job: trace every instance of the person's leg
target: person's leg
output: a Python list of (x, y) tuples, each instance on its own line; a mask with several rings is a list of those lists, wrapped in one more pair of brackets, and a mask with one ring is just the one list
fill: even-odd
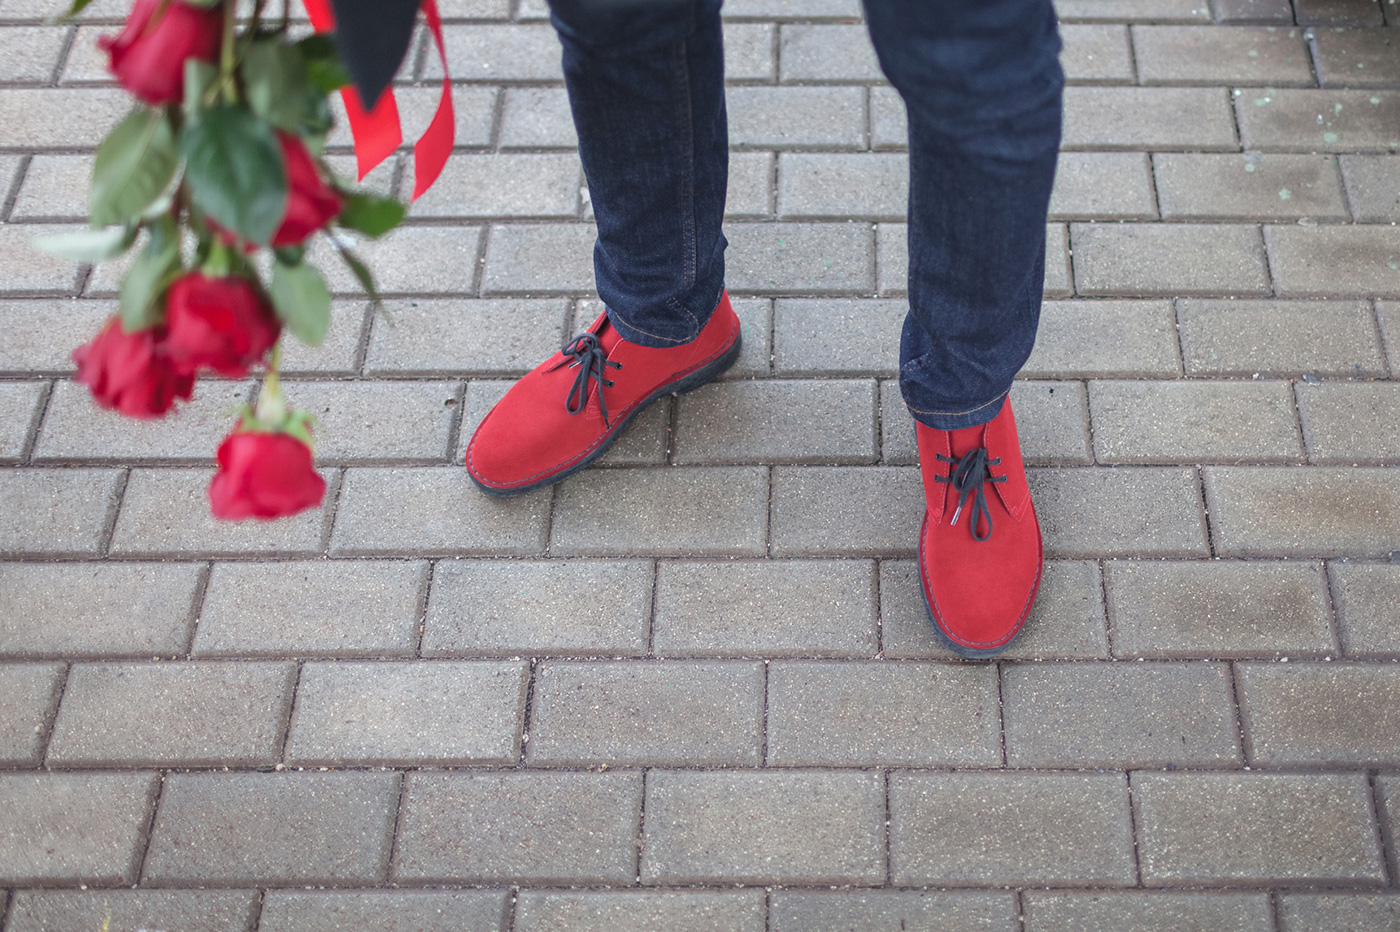
[(739, 353), (739, 324), (723, 290), (725, 241), (721, 231), (727, 176), (727, 138), (719, 0), (551, 0), (553, 22), (561, 37), (565, 76), (598, 230), (594, 259), (597, 288), (607, 310), (590, 327), (517, 383), (480, 424), (468, 445), (465, 462), (472, 480), (489, 495), (516, 495), (552, 484), (586, 467), (604, 453), (634, 415), (661, 395), (696, 388), (730, 366)]
[(550, 0), (553, 21), (563, 45), (564, 73), (598, 231), (594, 257), (597, 287), (614, 325), (628, 341), (653, 347), (672, 346), (694, 340), (716, 306), (723, 285), (725, 241), (721, 229), (727, 181), (728, 147), (719, 0), (604, 0)]
[(919, 545), (922, 586), (935, 628), (956, 653), (985, 658), (1004, 650), (1025, 622), (1039, 586), (1043, 549), (1006, 393), (1033, 346), (1043, 287), (1046, 216), (1060, 140), (1063, 75), (1058, 62), (1059, 37), (1051, 0), (866, 0), (869, 28), (884, 71), (905, 99), (908, 114), (911, 176), (908, 219), (910, 308), (901, 339), (900, 389), (915, 421), (928, 509)]

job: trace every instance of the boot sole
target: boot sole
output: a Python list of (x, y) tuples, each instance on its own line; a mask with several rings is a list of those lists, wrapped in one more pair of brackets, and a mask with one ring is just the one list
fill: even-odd
[(734, 343), (717, 359), (677, 380), (658, 389), (633, 409), (631, 413), (614, 427), (593, 452), (577, 463), (540, 481), (524, 486), (501, 488), (485, 485), (468, 471), (469, 476), (477, 487), (488, 496), (499, 498), (514, 497), (556, 484), (585, 469), (606, 453), (634, 418), (658, 399), (668, 394), (684, 394), (703, 386), (729, 369), (738, 359), (742, 346), (742, 333), (736, 333)]

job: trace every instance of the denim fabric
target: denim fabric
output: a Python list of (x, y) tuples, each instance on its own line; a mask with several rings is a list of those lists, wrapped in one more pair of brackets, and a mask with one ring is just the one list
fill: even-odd
[[(1033, 345), (1042, 297), (1046, 217), (1060, 139), (1063, 75), (1058, 60), (1060, 41), (1051, 0), (866, 0), (867, 22), (883, 70), (907, 103), (910, 147), (909, 246), (909, 313), (902, 332), (900, 385), (913, 417), (938, 430), (974, 426), (994, 418)], [(724, 240), (720, 227), (728, 171), (719, 0), (658, 0), (629, 4), (606, 0), (549, 0), (564, 47), (564, 69), (599, 231), (595, 262), (598, 290), (623, 338), (653, 347), (691, 341), (709, 317), (722, 287)]]

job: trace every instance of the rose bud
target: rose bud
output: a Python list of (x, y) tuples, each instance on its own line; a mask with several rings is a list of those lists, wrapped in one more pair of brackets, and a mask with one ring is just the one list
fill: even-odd
[(194, 377), (177, 371), (166, 357), (162, 343), (164, 327), (148, 328), (132, 333), (124, 332), (119, 320), (114, 316), (92, 341), (74, 351), (72, 357), (77, 366), (77, 381), (88, 386), (99, 405), (135, 418), (158, 418), (171, 409), (176, 398), (189, 399), (193, 391)]
[(288, 185), (287, 208), (280, 226), (274, 235), (271, 245), (276, 247), (299, 245), (340, 213), (343, 207), (343, 200), (322, 178), (315, 162), (301, 139), (295, 135), (278, 130)]
[(217, 452), (218, 469), (209, 487), (209, 495), (214, 516), (224, 520), (239, 520), (251, 517), (269, 519), (291, 515), (321, 504), (327, 484), (314, 470), (311, 449), (301, 440), (289, 434), (241, 430), (240, 426), (222, 442)]
[(223, 375), (236, 378), (245, 376), (250, 366), (260, 361), (277, 340), (281, 327), (272, 308), (251, 281), (240, 277), (211, 278), (198, 273), (189, 273), (170, 284), (166, 298), (166, 328), (165, 351), (180, 372), (193, 374), (201, 367), (208, 367)]
[(136, 0), (123, 31), (117, 37), (103, 36), (98, 39), (98, 46), (110, 56), (109, 69), (122, 86), (143, 102), (155, 106), (181, 102), (183, 98), (185, 62), (189, 57), (212, 62), (218, 55), (222, 36), (223, 14), (219, 6), (198, 8), (177, 0)]

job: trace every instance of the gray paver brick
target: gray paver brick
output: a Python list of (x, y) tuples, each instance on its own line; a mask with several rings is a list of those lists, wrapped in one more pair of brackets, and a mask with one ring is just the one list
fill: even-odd
[(0, 373), (29, 375), (66, 373), (74, 370), (70, 355), (82, 339), (96, 334), (108, 317), (116, 311), (116, 302), (48, 298), (33, 300), (0, 300), (0, 318), (4, 321), (5, 339), (0, 342)]
[(1152, 295), (1267, 294), (1270, 289), (1268, 271), (1257, 227), (1246, 225), (1154, 224), (1111, 224), (1071, 223), (1077, 291), (1085, 295)]
[[(1122, 774), (1079, 775), (1006, 773), (993, 774), (896, 772), (889, 777), (891, 882), (898, 885), (994, 886), (1025, 883), (1040, 886), (1127, 886), (1135, 881), (1127, 781)], [(1071, 861), (1063, 857), (1066, 849), (1082, 853)]]
[(999, 701), (996, 670), (992, 665), (851, 663), (777, 661), (770, 666), (768, 693), (768, 764), (776, 766), (1000, 766), (1001, 760)]
[(100, 548), (108, 517), (114, 506), (121, 476), (121, 471), (105, 469), (0, 469), (0, 554), (96, 554)]
[(39, 403), (48, 385), (42, 382), (0, 383), (0, 463), (17, 462), (24, 451), (26, 442), (33, 427)]
[(1046, 382), (1018, 381), (1013, 384), (1008, 399), (1014, 411), (1024, 461), (1031, 465), (1086, 465), (1092, 462), (1089, 444), (1086, 398), (1083, 382)]
[(1393, 656), (1400, 653), (1400, 631), (1394, 623), (1394, 606), (1400, 603), (1400, 566), (1381, 564), (1349, 564), (1345, 562), (1331, 562), (1328, 568), (1341, 642), (1347, 654), (1354, 657)]
[(536, 668), (528, 758), (532, 765), (687, 766), (756, 766), (760, 764), (764, 711), (764, 669), (760, 663), (720, 662), (662, 663), (569, 663), (546, 661)]
[[(37, 237), (74, 232), (75, 227), (44, 224), (0, 224), (0, 266), (6, 269), (5, 279), (0, 285), (0, 293), (7, 292), (18, 294), (58, 293), (69, 294), (76, 291), (79, 267), (77, 263), (56, 257), (40, 250), (32, 241)], [(5, 92), (0, 88), (0, 97)]]
[(1279, 899), (1279, 932), (1347, 932), (1354, 929), (1389, 930), (1400, 924), (1400, 897), (1382, 894), (1284, 894)]
[(885, 465), (917, 465), (918, 459), (914, 421), (904, 401), (897, 380), (887, 379), (880, 382), (881, 463)]
[(851, 375), (895, 375), (898, 370), (899, 334), (909, 307), (905, 299), (879, 299), (781, 298), (774, 303), (774, 368), (777, 373), (832, 376)]
[(1394, 151), (1400, 143), (1400, 134), (1394, 130), (1400, 117), (1400, 92), (1390, 91), (1246, 88), (1236, 100), (1241, 136), (1246, 149), (1325, 152)]
[(311, 373), (322, 375), (353, 375), (358, 370), (361, 340), (372, 312), (365, 302), (341, 299), (333, 301), (331, 311), (331, 328), (321, 346), (312, 347), (297, 340), (283, 341), (282, 371), (284, 375)]
[[(118, 413), (98, 408), (87, 386), (64, 380), (55, 384), (33, 454), (34, 462), (117, 460), (122, 463), (175, 462), (213, 463), (216, 449), (224, 437), (235, 428), (237, 410), (250, 399), (254, 383), (207, 380), (197, 386), (194, 397), (160, 419), (136, 423)], [(302, 400), (293, 396), (294, 405)]]
[(137, 932), (144, 929), (178, 929), (182, 932), (246, 932), (253, 927), (258, 908), (257, 891), (104, 890), (83, 891), (23, 891), (16, 896), (9, 927), (12, 932), (61, 932), (66, 929), (105, 929), (109, 932)]
[(845, 771), (679, 772), (653, 771), (648, 774), (646, 811), (640, 873), (643, 884), (726, 883), (882, 883), (885, 877), (884, 826), (884, 781), (878, 772)]
[(444, 0), (437, 5), (444, 20), (457, 19), (509, 19), (512, 5), (510, 0)]
[(450, 891), (363, 891), (336, 893), (270, 890), (265, 897), (258, 925), (259, 932), (340, 932), (347, 929), (374, 929), (380, 932), (504, 932), (507, 891), (472, 890)]
[(342, 766), (348, 764), (398, 765), (428, 763), (439, 765), (484, 764), (513, 765), (519, 759), (528, 669), (523, 661), (497, 663), (436, 661), (425, 663), (307, 663), (302, 671), (287, 746), (287, 759), (292, 764)]
[(1004, 668), (1002, 687), (1008, 764), (1014, 767), (1052, 768), (1198, 766), (1238, 766), (1242, 761), (1237, 738), (1229, 667), (1224, 664), (1162, 664), (1112, 663), (1011, 665)]
[[(1005, 659), (1067, 659), (1106, 658), (1109, 652), (1099, 568), (1096, 563), (1050, 560), (1044, 566), (1040, 588), (1033, 608), (1024, 628), (1001, 657)], [(943, 641), (935, 634), (920, 589), (917, 566), (914, 562), (883, 561), (881, 565), (881, 600), (882, 642), (887, 658), (953, 658)]]
[(0, 774), (0, 875), (8, 886), (63, 883), (89, 883), (109, 886), (134, 884), (137, 879), (145, 831), (159, 782), (157, 774), (60, 774)]
[(592, 224), (521, 224), (499, 225), (493, 228), (487, 249), (482, 288), (485, 294), (524, 292), (533, 293), (593, 293), (593, 247), (597, 232)]
[(195, 767), (231, 764), (244, 767), (271, 764), (279, 758), (296, 670), (291, 663), (204, 663), (78, 664), (71, 671), (48, 748), (47, 764), (65, 767), (118, 767), (137, 766)]
[(870, 95), (871, 144), (874, 149), (899, 148), (907, 147), (907, 110), (901, 97), (894, 88), (882, 84), (871, 88)]
[(94, 148), (126, 113), (131, 103), (131, 97), (119, 88), (68, 89), (0, 87), (0, 149)]
[(1380, 331), (1382, 335), (1382, 341), (1390, 361), (1390, 368), (1392, 373), (1400, 373), (1400, 307), (1392, 303), (1376, 302), (1375, 307)]
[(1400, 64), (1397, 59), (1400, 48), (1392, 40), (1387, 30), (1380, 28), (1357, 29), (1320, 29), (1315, 31), (1315, 46), (1317, 51), (1319, 78), (1323, 87), (1394, 87), (1400, 84)]
[(671, 932), (716, 932), (721, 929), (737, 932), (765, 932), (765, 898), (760, 890), (718, 892), (571, 892), (522, 891), (516, 905), (515, 928), (519, 932), (625, 932), (664, 928)]
[(876, 383), (872, 380), (803, 380), (730, 381), (711, 385), (679, 397), (672, 461), (678, 464), (750, 462), (779, 463), (871, 463), (878, 458), (875, 433)]
[[(817, 147), (854, 149), (862, 147), (865, 140), (865, 91), (858, 87), (753, 87), (729, 87), (727, 94), (730, 145), (746, 147), (783, 148)], [(5, 111), (0, 100), (0, 114)]]
[(39, 26), (11, 26), (0, 30), (0, 70), (0, 82), (48, 82), (53, 76), (68, 37), (67, 29)]
[(1159, 467), (1132, 468), (1043, 468), (1029, 471), (1029, 483), (1041, 527), (1047, 556), (1070, 558), (1112, 556), (1206, 556), (1206, 531), (1194, 470)]
[(770, 81), (774, 78), (775, 64), (773, 53), (774, 37), (777, 26), (767, 23), (724, 23), (723, 27), (724, 69), (726, 80), (753, 80)]
[(770, 299), (730, 299), (740, 323), (742, 342), (740, 355), (732, 367), (719, 378), (724, 379), (763, 377), (772, 373), (773, 303)]
[(651, 603), (651, 565), (642, 561), (596, 561), (492, 562), (450, 560), (436, 565), (420, 649), (424, 656), (603, 654), (610, 656), (636, 656), (646, 652), (648, 610)]
[(1281, 467), (1207, 467), (1203, 472), (1217, 551), (1223, 556), (1272, 556), (1277, 557), (1361, 555), (1382, 556), (1394, 549), (1400, 522), (1400, 476), (1385, 468)]
[(914, 551), (924, 510), (922, 480), (917, 467), (775, 467), (772, 492), (772, 549), (775, 556), (809, 556), (835, 554), (868, 556), (907, 555)]
[(731, 562), (661, 562), (658, 568), (653, 625), (653, 649), (659, 656), (870, 657), (876, 652), (876, 601), (874, 567), (867, 561), (817, 561), (787, 560)]
[(1127, 27), (1120, 24), (1098, 25), (1065, 25), (1060, 28), (1063, 46), (1059, 59), (1068, 79), (1078, 82), (1111, 83), (1133, 83), (1134, 72)]
[(1100, 463), (1115, 463), (1302, 462), (1303, 450), (1293, 411), (1293, 396), (1287, 381), (1239, 382), (1200, 382), (1094, 381), (1089, 383), (1089, 403), (1092, 414), (1094, 450)]
[(1380, 382), (1334, 382), (1319, 384), (1301, 383), (1295, 388), (1310, 462), (1323, 464), (1390, 463), (1400, 458), (1400, 384)]
[(771, 215), (773, 210), (772, 181), (774, 174), (774, 156), (766, 152), (741, 152), (730, 154), (728, 182), (725, 210), (726, 217), (765, 218)]
[(1316, 564), (1223, 562), (1111, 562), (1105, 563), (1109, 613), (1116, 655), (1131, 657), (1243, 657), (1318, 656), (1334, 651), (1329, 625), (1326, 587)]
[(319, 884), (373, 884), (385, 878), (399, 784), (397, 773), (308, 773), (205, 773), (173, 774), (167, 777), (144, 866), (143, 881), (150, 885)]
[(636, 838), (642, 803), (642, 779), (640, 773), (556, 773), (520, 772), (491, 774), (410, 774), (406, 779), (392, 877), (399, 882), (497, 881), (574, 884), (631, 884), (636, 874), (637, 857)]
[(1393, 297), (1400, 296), (1400, 228), (1388, 226), (1271, 226), (1265, 226), (1265, 239), (1268, 245), (1276, 292), (1279, 296), (1300, 297), (1343, 295)]
[(1367, 155), (1342, 155), (1339, 160), (1353, 217), (1361, 222), (1400, 222), (1400, 168), (1389, 156)]
[(548, 492), (536, 493), (509, 500), (490, 498), (475, 488), (465, 470), (455, 467), (384, 468), (359, 467), (346, 470), (339, 510), (331, 539), (331, 553), (338, 556), (377, 554), (400, 556), (407, 554), (440, 555), (529, 555), (542, 551), (545, 543)]
[(274, 522), (256, 521), (228, 522), (216, 520), (210, 512), (207, 489), (215, 471), (211, 469), (132, 469), (111, 543), (111, 553), (123, 555), (174, 555), (184, 557), (209, 554), (265, 554), (282, 556), (319, 554), (323, 520), (322, 510), (313, 508), (291, 518)]
[(1212, 17), (1209, 5), (1196, 0), (1102, 0), (1062, 0), (1057, 8), (1060, 18), (1071, 21), (1122, 21), (1175, 22), (1209, 22)]
[(852, 929), (887, 930), (903, 929), (918, 930), (956, 929), (962, 932), (1012, 932), (1019, 929), (1015, 900), (1010, 895), (991, 893), (907, 891), (859, 891), (843, 892), (780, 890), (772, 893), (768, 927), (775, 932), (847, 932)]
[(785, 82), (798, 81), (819, 81), (826, 84), (844, 81), (878, 82), (884, 78), (864, 23), (849, 24), (791, 24), (782, 26), (780, 44), (781, 80)]
[(787, 223), (731, 224), (725, 231), (731, 247), (726, 256), (726, 281), (729, 288), (738, 293), (867, 293), (873, 290), (872, 229), (869, 223), (848, 222), (844, 223)]
[(62, 664), (2, 664), (0, 668), (0, 766), (36, 767), (42, 762), (44, 737), (53, 714), (67, 670)]
[(1035, 893), (1025, 895), (1026, 932), (1115, 932), (1132, 928), (1135, 932), (1177, 932), (1184, 929), (1231, 929), (1240, 932), (1273, 932), (1269, 900), (1265, 894), (1209, 894), (1146, 892)]
[(1377, 835), (1370, 813), (1364, 774), (1277, 775), (1273, 774), (1139, 774), (1132, 778), (1138, 830), (1138, 853), (1143, 882), (1150, 886), (1244, 883), (1336, 882), (1380, 884), (1384, 876)]
[(656, 555), (763, 556), (767, 516), (764, 506), (769, 496), (767, 470), (762, 467), (690, 467), (684, 468), (585, 471), (561, 486), (557, 494), (551, 540), (552, 553), (570, 555), (619, 555), (643, 552)]
[(1214, 5), (1217, 21), (1227, 23), (1273, 23), (1291, 26), (1293, 19), (1293, 9), (1290, 0), (1216, 0)]
[(1132, 152), (1065, 152), (1060, 154), (1048, 215), (1053, 219), (1156, 219), (1157, 211), (1154, 201), (1150, 167), (1145, 154)]
[(199, 565), (80, 563), (55, 564), (0, 564), (0, 654), (9, 657), (146, 657), (184, 652), (193, 622), (193, 601), (203, 568)]
[(731, 0), (723, 8), (724, 15), (731, 17), (769, 17), (777, 19), (791, 19), (830, 18), (853, 19), (861, 16), (861, 8), (858, 0)]
[(1384, 18), (1375, 0), (1296, 0), (1296, 17), (1298, 22), (1306, 25), (1357, 26), (1380, 26)]
[[(448, 56), (448, 71), (454, 81), (562, 81), (561, 48), (556, 33), (549, 24), (473, 24), (444, 26), (444, 38)], [(443, 75), (442, 66), (436, 55), (429, 55), (423, 78), (427, 81), (440, 81)]]
[[(88, 190), (91, 179), (93, 159), (91, 155), (54, 155), (40, 154), (32, 158), (25, 172), (24, 179), (9, 216), (12, 221), (52, 220), (57, 219), (86, 221), (89, 215)], [(0, 29), (0, 37), (8, 30)]]
[(1044, 297), (1061, 297), (1070, 295), (1075, 291), (1071, 283), (1069, 230), (1065, 224), (1048, 224), (1047, 233), (1043, 293)]
[(1140, 80), (1145, 84), (1174, 83), (1231, 85), (1311, 85), (1313, 81), (1311, 62), (1302, 29), (1294, 27), (1220, 26), (1206, 30), (1191, 26), (1152, 26), (1136, 25), (1132, 27), (1134, 51)]
[(1236, 144), (1234, 125), (1226, 92), (1220, 88), (1153, 88), (1072, 86), (1065, 89), (1064, 145), (1068, 148), (1086, 147), (1140, 150), (1144, 148), (1184, 148), (1208, 150), (1234, 149)]
[[(881, 223), (876, 226), (877, 254), (877, 286), (880, 294), (907, 294), (908, 284), (908, 259), (907, 224)], [(1047, 254), (1047, 264), (1051, 260)]]
[(1099, 377), (1146, 377), (1171, 378), (1181, 374), (1171, 304), (1165, 301), (1110, 300), (1106, 301), (1048, 301), (1043, 305), (1034, 350), (1019, 375), (1032, 378)]
[(1241, 664), (1238, 668), (1241, 708), (1250, 760), (1272, 765), (1391, 764), (1400, 758), (1396, 717), (1400, 704), (1400, 671), (1390, 666), (1347, 664)]
[(1158, 194), (1164, 219), (1284, 219), (1303, 218), (1346, 219), (1348, 215), (1339, 182), (1335, 158), (1328, 156), (1277, 154), (1225, 154), (1158, 153), (1153, 156)]
[(498, 217), (505, 216), (538, 217), (555, 216), (572, 217), (577, 215), (582, 175), (577, 153), (523, 154), (459, 154), (447, 162), (441, 177), (413, 206), (411, 213), (416, 217)]
[(908, 156), (902, 153), (782, 153), (778, 159), (778, 215), (787, 218), (820, 217), (867, 217), (873, 219), (902, 220), (907, 214), (909, 173)]
[(444, 461), (451, 453), (450, 434), (462, 393), (461, 383), (392, 381), (306, 382), (289, 381), (282, 383), (291, 403), (314, 414), (317, 463), (361, 463), (389, 460), (427, 463)]
[[(457, 84), (453, 89), (455, 125), (455, 145), (460, 146), (490, 146), (497, 95), (497, 88)], [(431, 81), (424, 87), (396, 87), (395, 92), (398, 103), (405, 144), (412, 145), (429, 126), (440, 100), (441, 85), (433, 86)], [(335, 123), (328, 138), (328, 147), (349, 153), (352, 146), (352, 139), (341, 98), (333, 93), (330, 100)], [(412, 176), (413, 162), (407, 158), (404, 162), (405, 179)], [(406, 185), (405, 195), (412, 189)]]
[(1369, 303), (1361, 301), (1308, 302), (1298, 301), (1248, 301), (1185, 299), (1178, 302), (1177, 313), (1185, 369), (1188, 375), (1221, 376), (1284, 376), (1308, 374), (1349, 377), (1385, 375), (1385, 363), (1376, 337), (1374, 317)]
[[(478, 227), (453, 226), (449, 227), (404, 226), (395, 229), (380, 239), (359, 244), (357, 254), (373, 271), (379, 292), (384, 295), (411, 293), (463, 294), (471, 290), (482, 230)], [(328, 286), (333, 293), (359, 297), (363, 295), (362, 286), (322, 238), (308, 254), (311, 262), (324, 272)]]
[(521, 148), (577, 148), (577, 140), (566, 90), (558, 87), (513, 87), (505, 88), (500, 142), (502, 149)]
[[(416, 623), (428, 569), (422, 562), (319, 561), (315, 562), (217, 563), (211, 574), (192, 650), (199, 657), (237, 656), (399, 656), (412, 654), (417, 641)], [(286, 618), (296, 618), (296, 624), (286, 624)]]

